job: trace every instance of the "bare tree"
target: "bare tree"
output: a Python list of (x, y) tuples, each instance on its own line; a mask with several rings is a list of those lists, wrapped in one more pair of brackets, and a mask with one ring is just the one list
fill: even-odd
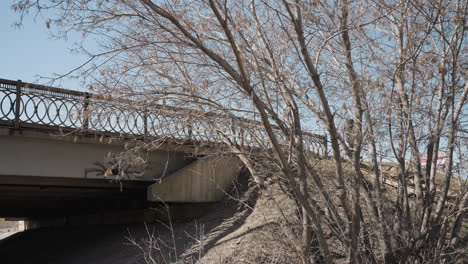
[[(50, 17), (47, 24), (59, 38), (73, 31), (81, 32), (85, 38), (98, 36), (100, 51), (95, 55), (82, 47), (82, 51), (90, 55), (90, 60), (65, 75), (77, 75), (100, 93), (129, 97), (145, 109), (154, 105), (183, 106), (184, 119), (181, 126), (191, 128), (194, 134), (205, 136), (199, 142), (223, 143), (222, 150), (239, 156), (259, 185), (265, 181), (258, 172), (258, 165), (265, 164), (275, 171), (279, 183), (294, 199), (299, 210), (300, 228), (290, 227), (288, 234), (305, 263), (317, 262), (332, 263), (343, 257), (349, 263), (435, 263), (456, 261), (467, 197), (465, 184), (451, 192), (456, 149), (466, 128), (466, 103), (468, 88), (466, 80), (466, 16), (468, 5), (467, 0), (447, 1), (309, 1), (291, 0), (273, 1), (259, 0), (231, 1), (209, 0), (151, 1), (33, 1), (23, 0), (12, 6), (23, 16), (30, 12), (44, 12)], [(326, 131), (334, 168), (332, 178), (320, 172), (312, 154), (315, 139), (309, 132)], [(397, 180), (384, 181), (381, 160), (388, 152), (393, 153), (385, 158), (397, 163)], [(443, 172), (437, 168), (439, 152), (445, 148), (447, 163)], [(370, 160), (371, 168), (365, 168), (364, 160)], [(420, 162), (423, 156), (428, 157), (425, 166)]]

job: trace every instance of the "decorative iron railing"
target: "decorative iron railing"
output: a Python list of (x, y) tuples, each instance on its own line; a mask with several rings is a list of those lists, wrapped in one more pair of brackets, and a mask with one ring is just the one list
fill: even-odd
[[(223, 115), (211, 114), (203, 114), (198, 111), (161, 105), (143, 106), (135, 101), (106, 97), (94, 94), (9, 80), (0, 79), (0, 126), (19, 129), (26, 128), (60, 131), (70, 133), (80, 133), (103, 134), (126, 136), (145, 136), (187, 140), (202, 142), (215, 142), (221, 140), (223, 134), (228, 136), (230, 140), (240, 144), (258, 146), (262, 144), (269, 147), (266, 133), (259, 122), (237, 117), (227, 117)], [(320, 155), (326, 154), (327, 141), (325, 136), (305, 132), (304, 140), (311, 151)], [(203, 116), (203, 118), (193, 118), (193, 116)]]

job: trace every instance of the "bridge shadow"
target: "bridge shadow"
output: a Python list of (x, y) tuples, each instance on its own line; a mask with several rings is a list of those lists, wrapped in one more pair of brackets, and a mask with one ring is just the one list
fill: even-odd
[[(207, 251), (218, 244), (219, 240), (238, 229), (245, 221), (252, 212), (258, 199), (259, 191), (258, 186), (253, 184), (249, 186), (250, 174), (245, 170), (239, 177), (232, 190), (228, 193), (221, 206), (220, 205), (215, 211), (202, 218), (197, 223), (203, 225), (203, 234), (198, 233), (199, 236), (195, 238), (191, 245), (187, 248), (179, 255), (179, 259), (191, 262), (195, 262), (204, 256)], [(220, 206), (223, 209), (219, 211)], [(201, 231), (199, 227), (197, 231)]]
[(250, 175), (247, 171), (243, 171), (238, 178), (231, 190), (226, 192), (226, 197), (220, 202), (212, 205), (210, 211), (203, 216), (190, 221), (179, 222), (176, 218), (176, 221), (147, 225), (142, 231), (141, 227), (134, 229), (129, 229), (127, 235), (127, 244), (140, 251), (140, 259), (141, 263), (195, 263), (204, 256), (207, 251), (217, 245), (222, 238), (241, 227), (254, 208), (258, 198), (258, 189), (256, 185), (249, 186)]
[[(255, 207), (258, 196), (257, 187), (249, 186), (249, 176), (247, 172), (243, 172), (239, 177), (233, 188), (227, 192), (227, 197), (222, 201), (213, 205), (209, 212), (199, 218), (188, 221), (175, 219), (172, 223), (165, 222), (150, 224), (74, 226), (50, 227), (19, 233), (0, 241), (0, 263), (51, 263), (55, 264), (68, 263), (113, 263), (169, 263), (179, 261), (183, 263), (194, 263), (198, 260), (223, 237), (239, 228), (252, 212), (251, 208)], [(150, 257), (157, 261), (151, 262)]]

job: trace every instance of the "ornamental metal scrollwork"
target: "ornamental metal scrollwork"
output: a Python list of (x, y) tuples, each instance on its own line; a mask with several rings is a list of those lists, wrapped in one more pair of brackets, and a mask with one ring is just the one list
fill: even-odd
[[(19, 128), (23, 127), (47, 130), (66, 130), (73, 132), (80, 132), (107, 133), (121, 135), (148, 136), (184, 140), (188, 139), (200, 142), (222, 142), (228, 134), (231, 142), (238, 144), (258, 147), (271, 148), (271, 143), (266, 132), (257, 121), (219, 115), (208, 115), (202, 119), (196, 118), (187, 118), (188, 109), (156, 105), (150, 109), (146, 107), (139, 107), (134, 101), (108, 98), (88, 93), (38, 85), (9, 80), (0, 79), (0, 126)], [(321, 155), (327, 155), (327, 141), (325, 136), (308, 133), (304, 133), (305, 144), (311, 152)], [(286, 142), (286, 137), (276, 128), (278, 140)]]

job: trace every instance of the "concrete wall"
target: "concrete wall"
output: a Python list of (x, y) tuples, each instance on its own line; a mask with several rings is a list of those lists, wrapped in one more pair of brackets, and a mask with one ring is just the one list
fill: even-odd
[(221, 200), (225, 193), (224, 191), (231, 185), (232, 181), (239, 173), (242, 163), (237, 157), (209, 157), (192, 163), (182, 169), (163, 179), (160, 183), (156, 183), (148, 187), (148, 201), (178, 202), (213, 202)]
[[(21, 136), (0, 136), (0, 175), (29, 176), (60, 177), (83, 178), (85, 174), (85, 169), (96, 167), (93, 163), (98, 162), (104, 163), (105, 159), (109, 152), (118, 152), (122, 150), (122, 146), (108, 144), (90, 143), (75, 143), (56, 139), (32, 138)], [(137, 180), (152, 180), (159, 177), (164, 174), (170, 173), (189, 164), (193, 160), (183, 157), (186, 155), (182, 152), (160, 151), (152, 151), (148, 157), (148, 168), (142, 177), (134, 178)], [(88, 173), (87, 178), (104, 178), (101, 176), (96, 176), (96, 173)]]
[(10, 221), (0, 220), (0, 229), (11, 228), (18, 228), (18, 225), (19, 221)]
[[(24, 221), (12, 221), (0, 220), (0, 236), (2, 236), (2, 233), (5, 233), (23, 231), (24, 229)], [(2, 239), (1, 237), (0, 239)]]
[[(104, 163), (109, 152), (121, 152), (125, 142), (105, 144), (107, 143), (100, 143), (99, 139), (87, 136), (83, 136), (76, 140), (71, 136), (61, 136), (41, 132), (15, 131), (0, 130), (0, 171), (0, 184), (2, 179), (15, 179), (15, 185), (35, 185), (31, 182), (43, 176), (43, 179), (71, 182), (75, 179), (84, 179), (86, 169), (96, 168), (95, 162)], [(166, 144), (163, 150), (153, 151), (148, 154), (148, 166), (143, 176), (132, 179), (142, 181), (161, 180), (147, 188), (146, 196), (149, 201), (180, 202), (215, 202), (221, 200), (232, 181), (238, 174), (242, 164), (237, 157), (212, 157), (196, 160), (186, 157), (186, 152), (197, 153), (197, 148), (188, 149), (182, 145), (173, 144), (173, 145)], [(95, 172), (85, 175), (90, 180), (104, 178), (104, 176), (98, 176)], [(39, 188), (34, 195), (44, 196), (44, 191), (51, 190)], [(22, 179), (19, 183), (16, 179)]]

